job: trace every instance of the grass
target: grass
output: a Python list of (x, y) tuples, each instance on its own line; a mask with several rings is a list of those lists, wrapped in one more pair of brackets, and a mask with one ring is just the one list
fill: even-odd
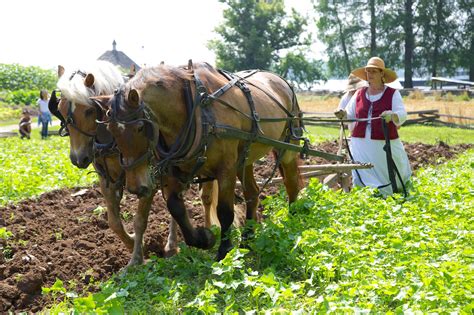
[(465, 143), (474, 144), (474, 130), (463, 129), (446, 127), (413, 125), (411, 126), (402, 127), (399, 131), (399, 135), (403, 142), (409, 143), (422, 142), (428, 144), (435, 144), (441, 141), (445, 142), (449, 145), (453, 145)]

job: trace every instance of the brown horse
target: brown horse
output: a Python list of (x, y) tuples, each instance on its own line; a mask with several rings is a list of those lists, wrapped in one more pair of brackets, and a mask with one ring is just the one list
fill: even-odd
[[(97, 98), (108, 113), (108, 128), (114, 137), (120, 150), (122, 163), (126, 166), (126, 188), (139, 196), (147, 196), (153, 191), (155, 174), (166, 175), (166, 184), (164, 190), (169, 211), (178, 223), (188, 245), (208, 249), (216, 242), (214, 236), (208, 229), (192, 227), (181, 195), (187, 184), (195, 177), (216, 179), (218, 183), (218, 196), (217, 213), (221, 228), (221, 241), (216, 259), (222, 259), (232, 247), (228, 232), (234, 217), (234, 191), (237, 177), (242, 182), (247, 209), (246, 219), (256, 219), (259, 189), (254, 179), (253, 162), (267, 154), (273, 146), (254, 141), (260, 134), (270, 139), (298, 143), (297, 137), (292, 137), (294, 128), (300, 127), (300, 113), (294, 92), (287, 82), (273, 73), (261, 71), (238, 73), (234, 76), (221, 73), (206, 63), (200, 63), (193, 66), (191, 62), (187, 68), (162, 65), (156, 67), (143, 69), (113, 96)], [(274, 150), (278, 155), (279, 166), (290, 202), (294, 202), (301, 187), (298, 165), (299, 159), (297, 153), (290, 151)], [(150, 158), (153, 154), (158, 156), (158, 162), (153, 164)]]
[[(72, 163), (80, 168), (87, 168), (91, 162), (99, 175), (101, 191), (105, 199), (108, 213), (108, 222), (110, 227), (119, 237), (132, 253), (128, 266), (143, 263), (143, 235), (146, 228), (149, 211), (154, 193), (140, 199), (134, 221), (134, 236), (127, 233), (120, 218), (120, 201), (122, 197), (125, 180), (123, 171), (119, 158), (119, 154), (112, 137), (103, 124), (97, 124), (96, 120), (102, 120), (102, 109), (96, 106), (89, 98), (93, 96), (110, 94), (124, 82), (120, 73), (116, 67), (107, 62), (99, 62), (90, 65), (81, 71), (76, 71), (66, 74), (63, 67), (58, 67), (58, 87), (61, 91), (61, 97), (58, 101), (53, 93), (50, 103), (50, 110), (56, 114), (61, 121), (70, 138), (70, 158)], [(169, 236), (165, 249), (165, 256), (172, 256), (177, 250), (177, 229), (176, 222), (171, 219)], [(210, 214), (212, 201), (212, 186), (204, 186), (203, 195), (203, 203)]]

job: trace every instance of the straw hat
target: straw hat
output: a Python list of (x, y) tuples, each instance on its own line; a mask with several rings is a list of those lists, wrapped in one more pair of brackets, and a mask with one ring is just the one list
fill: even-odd
[(376, 68), (381, 70), (385, 73), (384, 74), (383, 78), (385, 83), (390, 83), (396, 80), (397, 76), (395, 72), (394, 71), (387, 68), (385, 68), (385, 64), (383, 60), (381, 58), (377, 57), (374, 57), (370, 58), (366, 66), (365, 67), (357, 68), (350, 73), (361, 79), (367, 81), (366, 69), (369, 68)]
[(367, 82), (363, 80), (352, 74), (349, 74), (347, 81), (348, 79), (347, 85), (345, 89), (345, 92), (348, 92), (357, 90), (363, 87), (367, 86)]

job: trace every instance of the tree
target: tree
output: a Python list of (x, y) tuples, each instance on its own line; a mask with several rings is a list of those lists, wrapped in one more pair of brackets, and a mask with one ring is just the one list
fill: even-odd
[(312, 60), (308, 60), (303, 52), (290, 52), (275, 66), (275, 71), (292, 82), (295, 83), (298, 89), (306, 89), (310, 90), (312, 85), (319, 80), (328, 80), (322, 70), (323, 66), (322, 61)]
[(457, 0), (457, 10), (455, 10), (455, 16), (454, 20), (457, 21), (458, 30), (454, 36), (456, 43), (457, 53), (456, 64), (461, 67), (465, 68), (469, 70), (469, 80), (474, 82), (474, 10), (472, 4), (472, 0)]
[(341, 76), (346, 77), (354, 67), (359, 65), (365, 60), (366, 62), (369, 51), (368, 47), (365, 43), (366, 34), (366, 27), (363, 17), (363, 13), (366, 9), (365, 4), (359, 1), (341, 0), (323, 0), (314, 2), (314, 8), (319, 15), (316, 24), (318, 31), (319, 38), (327, 47), (329, 76)]
[(454, 18), (455, 4), (455, 0), (420, 0), (417, 10), (418, 15), (417, 22), (420, 28), (418, 39), (417, 52), (415, 55), (415, 66), (421, 75), (429, 73), (432, 76), (437, 76), (441, 73), (452, 74), (458, 65), (455, 61), (456, 57), (457, 45), (455, 39), (456, 34), (458, 31), (458, 27)]
[(404, 88), (413, 88), (413, 83), (412, 79), (413, 75), (413, 70), (412, 66), (414, 47), (415, 46), (413, 30), (413, 0), (405, 0), (404, 5), (405, 9), (403, 23), (404, 27), (405, 43), (404, 59), (405, 63), (404, 82)]
[(283, 0), (264, 1), (248, 0), (218, 0), (228, 5), (223, 13), (225, 21), (217, 27), (216, 32), (223, 38), (210, 41), (207, 46), (216, 53), (216, 65), (231, 71), (260, 68), (261, 69), (270, 69), (273, 64), (279, 61), (281, 52), (286, 49), (302, 46), (309, 46), (310, 38), (304, 36), (305, 19), (294, 10), (289, 17), (286, 13)]

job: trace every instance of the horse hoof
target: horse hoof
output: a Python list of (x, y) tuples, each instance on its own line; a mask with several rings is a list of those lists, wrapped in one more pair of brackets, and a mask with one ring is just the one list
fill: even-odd
[(210, 249), (215, 245), (216, 239), (214, 235), (209, 229), (200, 227), (197, 230), (198, 237), (197, 240), (195, 247), (203, 249)]
[(216, 261), (220, 261), (226, 257), (227, 253), (231, 251), (233, 247), (233, 246), (224, 247), (220, 246), (216, 256)]
[(179, 248), (169, 248), (165, 247), (163, 255), (164, 258), (169, 258), (178, 254), (179, 252)]
[(251, 228), (245, 228), (242, 234), (242, 242), (248, 242), (250, 240), (254, 239), (255, 235), (255, 231)]

